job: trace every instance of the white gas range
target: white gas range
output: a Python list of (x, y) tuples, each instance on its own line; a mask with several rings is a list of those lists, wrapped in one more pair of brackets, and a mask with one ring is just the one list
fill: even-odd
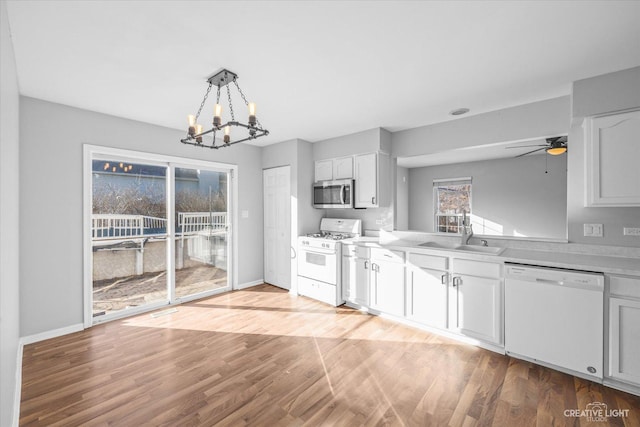
[(298, 237), (298, 293), (335, 306), (343, 304), (341, 284), (341, 240), (361, 236), (361, 220), (349, 219), (323, 218), (320, 225), (320, 232)]

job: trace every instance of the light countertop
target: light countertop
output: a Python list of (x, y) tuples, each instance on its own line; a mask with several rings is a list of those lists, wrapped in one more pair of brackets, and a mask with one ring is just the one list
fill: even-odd
[(419, 242), (404, 240), (398, 240), (382, 243), (378, 237), (362, 237), (355, 239), (347, 239), (342, 242), (377, 247), (381, 247), (399, 250), (432, 254), (445, 253), (449, 256), (469, 258), (488, 261), (507, 262), (580, 270), (595, 272), (640, 276), (640, 258), (589, 254), (555, 251), (533, 250), (518, 248), (506, 248), (500, 255), (491, 255), (480, 253), (473, 253), (426, 247), (419, 246)]

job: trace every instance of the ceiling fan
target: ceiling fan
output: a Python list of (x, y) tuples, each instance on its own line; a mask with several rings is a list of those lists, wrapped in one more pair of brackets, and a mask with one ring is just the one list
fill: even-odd
[(515, 156), (515, 158), (521, 157), (538, 151), (545, 150), (547, 154), (554, 155), (559, 155), (564, 154), (567, 150), (568, 140), (567, 136), (559, 136), (557, 137), (546, 138), (546, 144), (516, 146), (504, 147), (508, 149), (528, 147), (540, 147), (528, 152)]

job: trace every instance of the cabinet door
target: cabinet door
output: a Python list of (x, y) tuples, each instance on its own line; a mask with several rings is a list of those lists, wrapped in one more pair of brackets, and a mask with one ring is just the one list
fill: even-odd
[(342, 256), (342, 296), (345, 301), (355, 302), (356, 290), (356, 258), (351, 256)]
[(411, 319), (427, 325), (439, 328), (446, 328), (447, 324), (447, 307), (448, 275), (445, 271), (441, 271), (415, 267), (407, 271), (408, 278), (407, 283), (407, 316)]
[(640, 110), (630, 112), (593, 118), (585, 122), (587, 141), (587, 206), (640, 206), (640, 186), (636, 184), (640, 181), (640, 170), (637, 166), (637, 161), (640, 156)]
[(640, 301), (628, 299), (616, 298), (609, 298), (610, 317), (609, 328), (609, 375), (613, 378), (639, 385), (640, 381)]
[(382, 312), (398, 316), (404, 316), (404, 302), (405, 300), (404, 293), (405, 268), (403, 264), (392, 262), (376, 262), (371, 265), (372, 270), (371, 277), (371, 303), (372, 307)]
[(332, 180), (333, 178), (333, 162), (330, 158), (329, 160), (315, 161), (315, 182), (319, 181)]
[(335, 159), (333, 162), (333, 180), (348, 179), (353, 179), (353, 157), (349, 156), (349, 157)]
[(370, 268), (370, 260), (363, 258), (355, 258), (355, 297), (351, 296), (353, 301), (360, 305), (368, 307), (370, 304), (369, 298)]
[(377, 152), (355, 156), (355, 208), (378, 207), (378, 181)]
[(456, 291), (456, 323), (455, 328), (460, 333), (489, 342), (497, 344), (502, 344), (502, 329), (501, 325), (502, 313), (501, 309), (502, 293), (501, 280), (454, 274), (452, 280), (452, 285)]

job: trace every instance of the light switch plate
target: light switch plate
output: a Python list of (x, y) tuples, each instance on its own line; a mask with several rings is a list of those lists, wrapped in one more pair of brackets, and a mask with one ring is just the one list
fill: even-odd
[(603, 224), (584, 224), (584, 236), (587, 237), (603, 237)]
[(241, 213), (241, 218), (245, 219), (248, 218), (249, 218), (249, 211), (247, 210), (242, 210)]
[(628, 236), (635, 236), (640, 237), (640, 227), (624, 227), (623, 230), (623, 235)]

